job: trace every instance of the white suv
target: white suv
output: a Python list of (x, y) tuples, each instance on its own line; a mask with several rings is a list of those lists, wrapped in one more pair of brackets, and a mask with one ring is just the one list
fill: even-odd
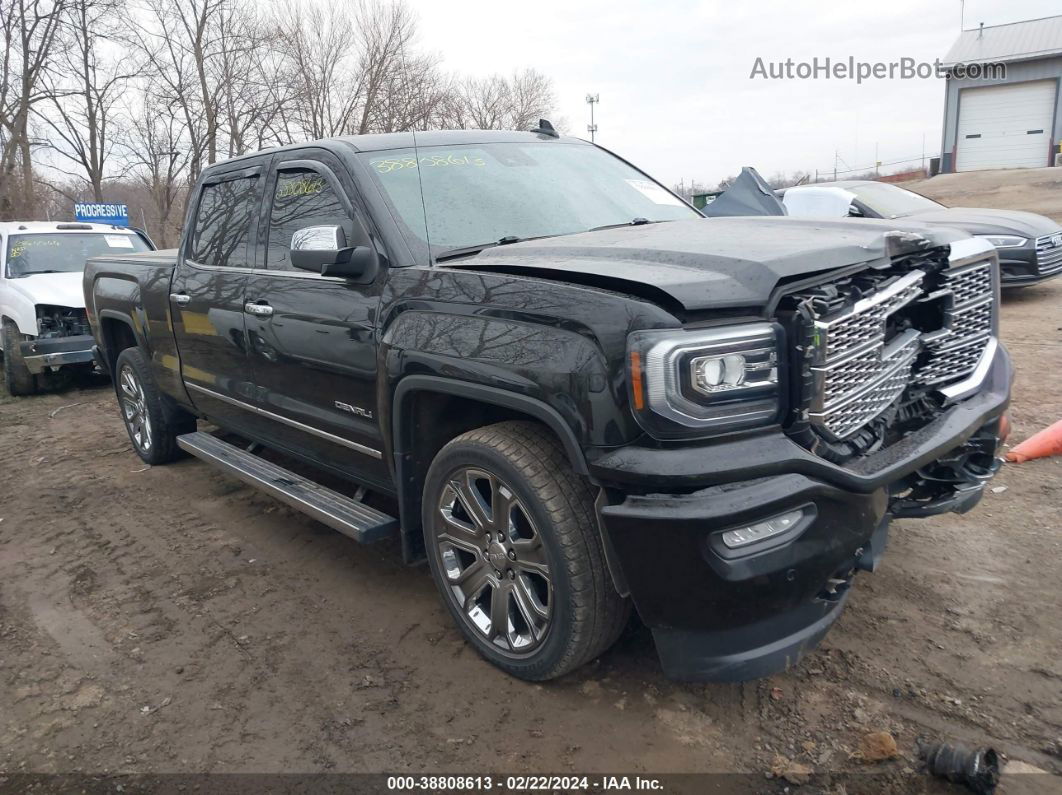
[(5, 386), (11, 395), (28, 395), (37, 391), (41, 374), (72, 365), (91, 366), (93, 341), (86, 318), (82, 279), (86, 258), (102, 255), (110, 256), (151, 250), (152, 246), (147, 237), (131, 230), (102, 224), (37, 222), (0, 222), (0, 346), (2, 350)]

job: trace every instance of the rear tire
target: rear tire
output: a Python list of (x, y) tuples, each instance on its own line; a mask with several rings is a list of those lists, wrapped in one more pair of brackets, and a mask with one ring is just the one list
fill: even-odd
[(423, 509), (425, 544), (432, 575), (447, 607), (463, 634), (482, 656), (511, 675), (534, 682), (556, 678), (594, 659), (615, 642), (629, 618), (629, 602), (616, 593), (605, 561), (590, 484), (573, 471), (560, 445), (547, 430), (531, 422), (505, 422), (464, 433), (447, 444), (433, 460), (425, 482)]
[(146, 358), (138, 348), (127, 348), (119, 354), (114, 367), (114, 382), (122, 418), (136, 453), (146, 464), (153, 465), (168, 463), (180, 457), (182, 453), (176, 442), (178, 436), (195, 430), (195, 418), (179, 409), (167, 410)]
[(35, 374), (31, 373), (27, 367), (21, 353), (20, 347), (23, 337), (14, 323), (8, 320), (3, 323), (2, 334), (4, 381), (8, 393), (13, 396), (29, 396), (38, 392), (38, 380)]

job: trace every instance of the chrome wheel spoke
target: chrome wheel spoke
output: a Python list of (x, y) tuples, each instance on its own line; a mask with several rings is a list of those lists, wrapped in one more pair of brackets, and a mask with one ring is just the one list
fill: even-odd
[(460, 501), (476, 528), (485, 529), (491, 525), (491, 521), (488, 507), (484, 503), (482, 498), (477, 492), (472, 480), (472, 471), (465, 471), (462, 476), (451, 481), (449, 485), (457, 494)]
[(443, 528), (439, 536), (441, 540), (446, 540), (455, 545), (475, 554), (482, 552), (484, 541), (484, 533), (456, 519), (445, 509), (439, 509), (442, 518)]
[(491, 600), (491, 627), (489, 639), (493, 640), (502, 636), (508, 641), (508, 615), (511, 587), (507, 584), (501, 584), (493, 588)]
[(549, 568), (545, 550), (538, 535), (531, 539), (514, 542), (513, 547), (516, 554), (515, 564), (518, 569), (539, 574), (548, 578)]
[(490, 584), (489, 567), (483, 562), (478, 560), (462, 571), (457, 580), (457, 585), (463, 597), (462, 607), (467, 612), (471, 607), (485, 587)]
[(476, 637), (508, 655), (525, 656), (532, 654), (547, 637), (552, 616), (552, 585), (548, 554), (526, 508), (510, 486), (491, 472), (475, 467), (462, 467), (452, 473), (443, 486), (436, 505), (433, 530), (435, 560), (447, 583), (446, 593)]
[(527, 576), (519, 576), (514, 582), (513, 593), (517, 604), (530, 626), (536, 626), (545, 622), (549, 616), (548, 600), (544, 605), (535, 591)]

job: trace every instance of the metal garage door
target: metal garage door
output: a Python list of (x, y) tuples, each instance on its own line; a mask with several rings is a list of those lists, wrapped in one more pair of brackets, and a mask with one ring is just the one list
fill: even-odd
[(1057, 82), (1052, 80), (961, 90), (959, 104), (958, 147), (956, 162), (958, 171), (1001, 168), (1040, 167), (1049, 166), (1049, 159)]

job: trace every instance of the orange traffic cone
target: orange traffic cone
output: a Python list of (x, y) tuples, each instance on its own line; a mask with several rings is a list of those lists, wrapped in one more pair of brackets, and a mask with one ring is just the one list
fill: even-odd
[(1029, 438), (1007, 453), (1006, 461), (1019, 463), (1039, 458), (1062, 454), (1062, 421), (1059, 421)]

